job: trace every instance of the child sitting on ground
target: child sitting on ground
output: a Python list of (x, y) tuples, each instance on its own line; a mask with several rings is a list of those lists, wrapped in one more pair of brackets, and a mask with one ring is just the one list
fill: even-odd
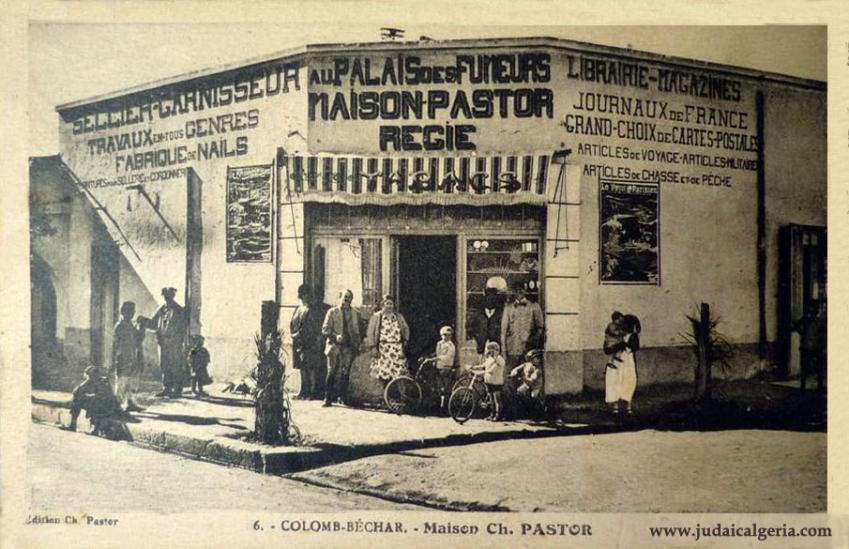
[(490, 341), (486, 343), (483, 362), (479, 368), (484, 371), (484, 381), (488, 392), (492, 399), (493, 408), (491, 414), (488, 419), (494, 421), (500, 421), (502, 418), (502, 392), (504, 381), (504, 375), (505, 363), (504, 359), (500, 354), (500, 347), (498, 343)]
[(542, 369), (541, 365), (543, 352), (540, 350), (532, 350), (525, 355), (526, 361), (515, 368), (510, 373), (510, 377), (517, 378), (520, 384), (517, 389), (517, 393), (523, 396), (538, 399), (542, 390)]
[(191, 385), (192, 391), (195, 395), (204, 396), (208, 396), (203, 390), (203, 386), (212, 383), (213, 379), (209, 376), (207, 368), (210, 361), (210, 356), (208, 351), (204, 346), (204, 338), (198, 334), (192, 337), (192, 348), (190, 349), (188, 359), (191, 372)]
[(455, 362), (456, 350), (455, 346), (451, 340), (453, 333), (452, 327), (444, 326), (440, 330), (440, 335), (441, 339), (437, 342), (435, 350), (436, 365), (439, 378), (440, 400), (440, 407), (444, 407), (447, 396), (453, 382)]
[(93, 364), (84, 369), (83, 381), (72, 390), (71, 420), (67, 430), (76, 431), (78, 418), (82, 410), (85, 410), (91, 424), (93, 434), (107, 434), (106, 420), (111, 418), (118, 419), (123, 415), (120, 405), (112, 390), (107, 373)]

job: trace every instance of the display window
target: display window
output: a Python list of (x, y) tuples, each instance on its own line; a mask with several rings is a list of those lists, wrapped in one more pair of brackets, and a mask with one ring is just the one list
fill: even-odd
[(465, 282), (466, 340), (470, 346), (473, 341), (479, 355), (487, 341), (499, 341), (501, 316), (507, 302), (514, 290), (518, 287), (524, 288), (530, 301), (540, 301), (541, 292), (540, 279), (540, 242), (538, 238), (469, 238), (465, 240), (466, 274)]

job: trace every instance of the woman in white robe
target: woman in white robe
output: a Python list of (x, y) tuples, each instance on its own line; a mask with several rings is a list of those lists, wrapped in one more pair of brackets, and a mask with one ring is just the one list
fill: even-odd
[(605, 402), (610, 406), (613, 413), (618, 415), (620, 401), (624, 402), (626, 413), (633, 414), (632, 403), (637, 384), (635, 353), (639, 348), (639, 335), (641, 328), (638, 318), (633, 315), (625, 315), (621, 320), (624, 333), (623, 341), (624, 347), (616, 355), (615, 359), (608, 362), (605, 374)]

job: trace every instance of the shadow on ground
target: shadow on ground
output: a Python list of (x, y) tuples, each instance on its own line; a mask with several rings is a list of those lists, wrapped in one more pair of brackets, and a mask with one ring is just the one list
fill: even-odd
[[(761, 381), (717, 383), (713, 389), (713, 399), (699, 406), (692, 404), (691, 387), (686, 385), (640, 388), (634, 400), (635, 415), (612, 415), (604, 406), (602, 392), (588, 392), (552, 404), (547, 418), (541, 421), (523, 420), (513, 422), (510, 430), (457, 433), (425, 438), (356, 444), (336, 444), (324, 441), (310, 441), (310, 433), (304, 433), (310, 451), (270, 453), (264, 457), (264, 470), (271, 473), (289, 474), (384, 454), (418, 452), (429, 449), (503, 441), (590, 435), (602, 435), (650, 429), (664, 431), (713, 431), (746, 429), (826, 432), (825, 398), (812, 392), (803, 393), (797, 389)], [(245, 418), (203, 415), (175, 414), (146, 411), (136, 414), (140, 420), (146, 418), (199, 426), (220, 425), (240, 432), (222, 435), (235, 440), (248, 441), (252, 431), (240, 422)], [(238, 407), (252, 407), (254, 402), (238, 397), (212, 396), (201, 399), (216, 404)], [(125, 440), (128, 435), (125, 421), (117, 418), (115, 433)], [(51, 402), (34, 397), (32, 403), (50, 405)]]

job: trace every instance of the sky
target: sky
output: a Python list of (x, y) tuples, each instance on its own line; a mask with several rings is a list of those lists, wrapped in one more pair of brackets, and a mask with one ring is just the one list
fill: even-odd
[[(56, 154), (59, 146), (57, 105), (98, 95), (197, 70), (224, 65), (308, 44), (380, 41), (380, 24), (338, 26), (270, 23), (134, 24), (32, 22), (29, 28), (29, 151), (32, 156)], [(826, 32), (824, 27), (787, 26), (661, 27), (639, 26), (460, 26), (399, 24), (406, 32), (405, 39), (416, 40), (423, 35), (435, 39), (550, 36), (739, 66), (819, 80), (827, 80)]]

